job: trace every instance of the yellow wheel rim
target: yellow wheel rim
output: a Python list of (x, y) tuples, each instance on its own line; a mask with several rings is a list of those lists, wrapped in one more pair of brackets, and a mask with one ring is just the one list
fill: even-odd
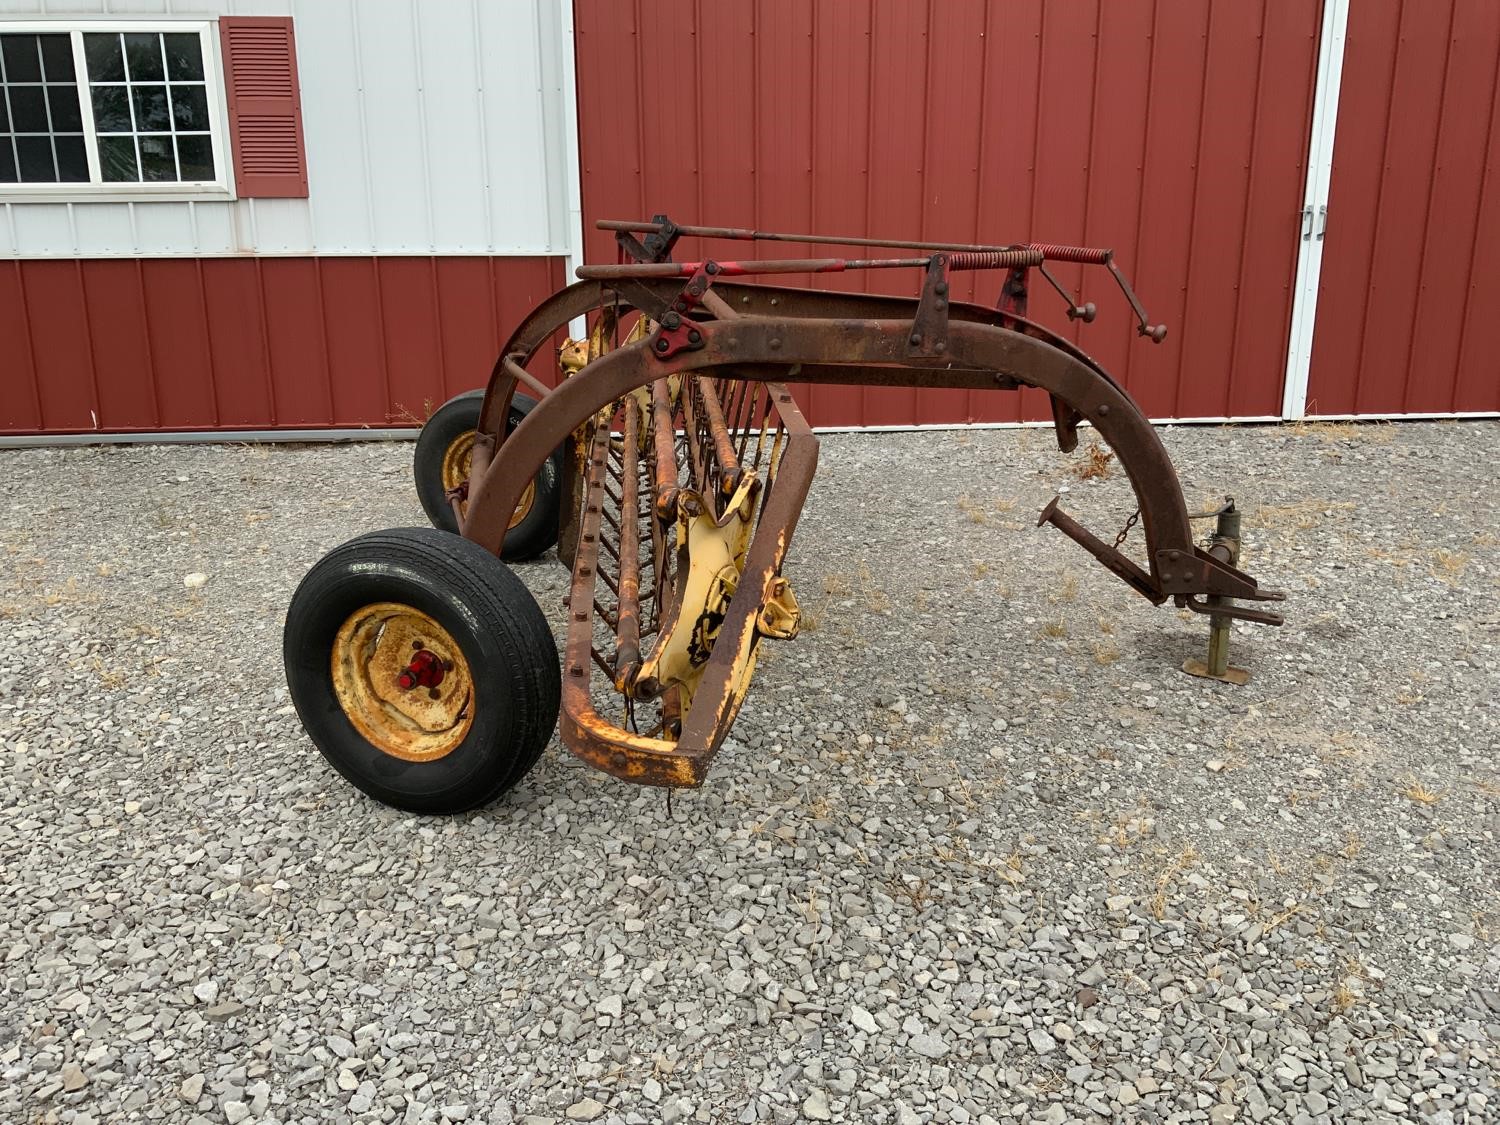
[[(445, 492), (457, 488), (470, 478), (473, 448), (476, 435), (476, 431), (466, 431), (451, 442), (444, 454), (442, 465), (442, 484)], [(529, 514), (534, 504), (536, 489), (534, 479), (527, 485), (506, 530), (514, 528)], [(461, 515), (466, 515), (467, 503), (466, 498), (459, 505)]]
[(422, 762), (438, 760), (455, 750), (464, 740), (472, 726), (474, 714), (473, 681), (467, 661), (453, 637), (429, 615), (402, 603), (382, 602), (361, 607), (346, 619), (334, 639), (331, 660), (334, 693), (347, 718), (365, 739), (383, 752), (406, 761)]
[(445, 490), (451, 490), (460, 486), (470, 475), (473, 448), (477, 432), (470, 430), (459, 435), (452, 440), (445, 451), (442, 464), (442, 485)]

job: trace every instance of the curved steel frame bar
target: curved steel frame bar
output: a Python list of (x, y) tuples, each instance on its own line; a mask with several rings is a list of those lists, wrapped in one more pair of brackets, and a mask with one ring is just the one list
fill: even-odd
[[(783, 378), (788, 367), (800, 367), (797, 381), (970, 389), (1011, 389), (1021, 384), (1047, 391), (1093, 424), (1117, 453), (1139, 499), (1153, 577), (1160, 581), (1157, 556), (1164, 551), (1195, 552), (1185, 503), (1167, 452), (1153, 428), (1122, 389), (1092, 365), (1049, 342), (992, 324), (954, 319), (949, 325), (947, 358), (940, 365), (907, 357), (911, 320), (835, 319), (754, 316), (730, 321), (701, 322), (704, 346), (662, 362), (651, 353), (648, 340), (609, 352), (552, 392), (509, 436), (496, 459), (471, 490), (463, 534), (493, 552), (500, 551), (508, 521), (498, 514), (513, 511), (522, 491), (550, 451), (567, 440), (579, 423), (633, 390), (665, 375), (712, 368), (721, 376), (765, 381)], [(507, 401), (515, 380), (500, 367), (486, 402)]]
[[(646, 306), (646, 298), (665, 309), (681, 291), (680, 279), (636, 279), (628, 286), (598, 281), (581, 281), (566, 287), (537, 305), (506, 341), (492, 369), (480, 430), (494, 438), (500, 434), (500, 421), (506, 418), (510, 394), (505, 388), (504, 359), (510, 355), (525, 364), (547, 340), (573, 320), (595, 310), (617, 297), (622, 310)], [(762, 285), (716, 282), (713, 291), (736, 311), (751, 316), (789, 315), (878, 319), (909, 319), (915, 303), (909, 298), (871, 294)], [(971, 303), (955, 302), (949, 308), (950, 320), (1011, 327), (1068, 353), (1115, 386), (1114, 378), (1074, 344), (1036, 323), (1020, 316)], [(505, 392), (503, 402), (497, 392)]]

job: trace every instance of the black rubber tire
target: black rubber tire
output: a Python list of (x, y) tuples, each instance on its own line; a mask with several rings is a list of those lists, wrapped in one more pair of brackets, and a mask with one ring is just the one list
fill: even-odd
[[(365, 793), (389, 805), (415, 813), (451, 815), (486, 804), (519, 782), (538, 760), (556, 724), (560, 701), (560, 663), (554, 637), (536, 600), (511, 570), (483, 548), (458, 536), (428, 528), (402, 528), (366, 534), (334, 548), (307, 573), (291, 600), (284, 629), (283, 658), (292, 700), (308, 734), (333, 767)], [(361, 606), (384, 601), (400, 602), (428, 614), (450, 633), (469, 665), (474, 687), (474, 717), (468, 735), (450, 754), (432, 761), (412, 762), (387, 754), (363, 737), (347, 717), (334, 691), (332, 665), (333, 642), (344, 621)]]
[[(414, 475), (418, 499), (434, 528), (457, 533), (459, 527), (443, 487), (442, 472), (443, 459), (451, 443), (466, 432), (477, 429), (485, 392), (477, 389), (454, 397), (432, 414), (419, 433), (414, 458)], [(525, 518), (507, 533), (501, 557), (508, 561), (523, 561), (537, 557), (556, 544), (559, 525), (562, 464), (562, 451), (554, 451), (537, 475), (534, 503)], [(513, 395), (507, 432), (514, 428), (537, 404), (536, 400), (518, 392)]]

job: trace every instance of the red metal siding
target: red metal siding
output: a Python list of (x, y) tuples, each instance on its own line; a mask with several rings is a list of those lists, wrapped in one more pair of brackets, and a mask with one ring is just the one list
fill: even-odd
[[(973, 242), (1029, 239), (1113, 246), (1153, 314), (1172, 328), (1160, 348), (1137, 340), (1120, 295), (1097, 272), (1064, 266), (1062, 274), (1101, 306), (1100, 321), (1078, 333), (1051, 292), (1034, 292), (1032, 308), (1094, 351), (1155, 417), (1279, 415), (1320, 15), (1317, 0), (1256, 0), (1208, 5), (1191, 0), (1019, 0), (1003, 4), (972, 0), (852, 0), (846, 3), (758, 0), (737, 4), (575, 0), (584, 219), (669, 213), (684, 221)], [(1042, 396), (818, 388), (803, 396), (815, 424), (898, 424), (1046, 417)], [(822, 277), (819, 284), (915, 293), (917, 277), (889, 273)], [(977, 273), (958, 280), (957, 295), (993, 304), (1001, 278)], [(588, 231), (589, 261), (615, 260), (609, 235)], [(683, 246), (683, 253), (744, 256), (744, 248)]]
[(1500, 411), (1500, 320), (1492, 312), (1500, 299), (1500, 117), (1500, 7), (1491, 0), (1458, 0), (1446, 4), (1361, 0), (1350, 11), (1307, 408), (1309, 414)]
[(113, 260), (23, 260), (0, 264), (0, 339), (6, 340), (0, 433), (378, 427), (414, 424), (452, 394), (484, 384), (504, 334), (536, 303), (564, 283), (560, 258), (296, 258)]

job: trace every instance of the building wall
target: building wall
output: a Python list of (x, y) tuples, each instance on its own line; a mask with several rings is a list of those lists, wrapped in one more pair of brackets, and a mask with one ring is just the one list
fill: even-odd
[(562, 258), (453, 256), (277, 257), (36, 260), (0, 263), (0, 340), (5, 341), (0, 434), (413, 427), (450, 396), (484, 384), (505, 334), (532, 306), (563, 284)]
[(562, 34), (557, 0), (237, 0), (0, 0), (0, 16), (191, 15), (291, 15), (297, 41), (310, 198), (181, 203), (0, 204), (0, 257), (56, 258), (258, 255), (566, 254), (568, 249)]
[[(509, 324), (561, 283), (577, 251), (578, 193), (588, 219), (669, 213), (685, 221), (965, 241), (1058, 241), (1110, 246), (1169, 338), (1158, 348), (1138, 339), (1122, 298), (1098, 271), (1061, 267), (1062, 280), (1101, 308), (1096, 325), (1069, 325), (1049, 290), (1035, 291), (1032, 312), (1089, 348), (1156, 418), (1268, 417), (1280, 415), (1322, 5), (1316, 0), (850, 0), (841, 3), (552, 0), (0, 0), (0, 19), (291, 15), (298, 49), (310, 198), (172, 202), (0, 203), (0, 435), (389, 426), (420, 418), (427, 405), (482, 382)], [(1499, 321), (1483, 313), (1500, 298), (1500, 266), (1484, 249), (1500, 240), (1500, 9), (1488, 0), (1362, 0), (1351, 7), (1307, 404), (1309, 414), (1500, 412)], [(801, 396), (818, 425), (902, 425), (1047, 417), (1041, 395), (810, 387)], [(914, 294), (915, 275), (821, 275), (816, 284)], [(958, 296), (992, 304), (1001, 278), (960, 274)], [(614, 260), (608, 235), (588, 232), (589, 260)], [(683, 253), (747, 257), (743, 243), (683, 249)]]
[[(1137, 338), (1126, 305), (1102, 271), (1060, 266), (1059, 275), (1101, 309), (1094, 326), (1068, 326), (1055, 293), (1034, 290), (1033, 311), (1069, 332), (1119, 376), (1152, 417), (1279, 416), (1320, 22), (1318, 0), (1052, 0), (805, 3), (800, 0), (751, 0), (734, 4), (575, 0), (583, 202), (586, 222), (666, 211), (679, 220), (786, 230), (982, 242), (1043, 241), (1113, 247), (1154, 320), (1169, 324), (1170, 336), (1158, 347)], [(1047, 417), (1044, 397), (973, 392), (817, 388), (802, 397), (817, 424), (908, 424)], [(868, 277), (824, 275), (818, 283), (916, 294), (917, 276), (887, 271)], [(956, 278), (958, 296), (993, 304), (1002, 278), (992, 273)], [(608, 236), (589, 230), (589, 260), (614, 260)], [(776, 256), (830, 253), (825, 247), (778, 247)], [(751, 256), (741, 243), (707, 248), (721, 256)]]
[(1350, 10), (1308, 393), (1309, 415), (1500, 412), (1500, 319), (1492, 314), (1500, 301), (1500, 83), (1500, 5), (1491, 0), (1456, 0), (1443, 4), (1392, 0), (1359, 0)]
[(291, 15), (296, 41), (310, 198), (187, 202), (0, 203), (0, 434), (291, 429), (412, 425), (452, 394), (483, 384), (508, 329), (535, 303), (563, 284), (569, 244), (569, 160), (566, 8), (551, 0), (0, 0), (0, 29), (5, 17)]

